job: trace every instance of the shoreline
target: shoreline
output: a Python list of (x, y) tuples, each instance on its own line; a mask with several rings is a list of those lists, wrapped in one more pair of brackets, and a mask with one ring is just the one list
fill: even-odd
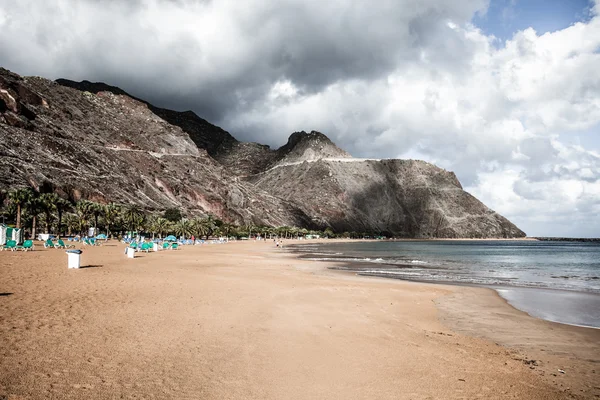
[[(389, 264), (379, 258), (373, 262), (376, 256), (372, 254), (364, 256), (359, 253), (343, 256), (331, 255), (321, 256), (319, 252), (315, 253), (313, 249), (304, 246), (310, 246), (309, 242), (298, 241), (291, 246), (292, 252), (296, 253), (299, 258), (317, 262), (331, 262), (336, 264), (330, 269), (337, 270), (347, 270), (362, 276), (374, 276), (388, 279), (446, 285), (489, 288), (495, 290), (502, 298), (506, 299), (510, 306), (527, 313), (533, 317), (557, 323), (600, 330), (600, 294), (597, 289), (582, 290), (558, 287), (539, 286), (499, 283), (471, 282), (463, 280), (451, 280), (452, 276), (446, 276), (447, 279), (429, 279), (413, 274), (406, 275), (394, 272), (396, 267), (402, 270), (413, 268), (416, 261), (401, 263), (393, 262)], [(323, 240), (312, 244), (344, 243), (344, 241), (327, 241)], [(326, 247), (321, 250), (328, 254)], [(386, 254), (377, 257), (387, 258)], [(410, 239), (409, 242), (421, 240)], [(335, 251), (346, 251), (340, 248)], [(373, 242), (366, 239), (364, 242)], [(383, 264), (376, 262), (380, 260)], [(391, 269), (388, 265), (395, 267)]]
[[(472, 284), (460, 282), (448, 281), (433, 281), (418, 279), (405, 279), (401, 277), (390, 277), (383, 274), (370, 274), (341, 267), (337, 264), (346, 265), (352, 263), (347, 261), (315, 260), (307, 258), (303, 258), (304, 254), (299, 251), (293, 251), (289, 254), (293, 254), (297, 259), (306, 261), (331, 264), (325, 268), (336, 273), (347, 273), (358, 277), (377, 278), (388, 280), (398, 280), (404, 282), (409, 282), (445, 286), (460, 287), (477, 288), (485, 290), (490, 290), (506, 303), (507, 306), (516, 311), (524, 313), (530, 317), (538, 320), (556, 324), (594, 330), (600, 330), (600, 326), (585, 325), (565, 322), (552, 320), (537, 316), (515, 305), (498, 291), (505, 290), (533, 290), (560, 292), (589, 295), (600, 297), (600, 294), (593, 292), (572, 291), (564, 289), (554, 288), (531, 287)], [(431, 239), (434, 240), (490, 240), (488, 239)], [(291, 246), (301, 246), (305, 243), (295, 243)], [(517, 239), (491, 239), (494, 240), (519, 240)], [(346, 242), (342, 238), (336, 242)], [(524, 238), (520, 240), (529, 240), (530, 238)], [(319, 243), (328, 243), (321, 240)], [(355, 264), (360, 264), (360, 261), (356, 261)], [(406, 239), (410, 241), (419, 239)], [(533, 241), (538, 239), (532, 238)]]
[[(484, 289), (422, 283), (358, 276), (328, 269), (320, 262), (302, 260), (268, 242), (234, 242), (220, 245), (182, 246), (181, 250), (139, 254), (135, 259), (126, 259), (121, 243), (112, 242), (96, 248), (84, 248), (81, 270), (67, 270), (64, 250), (43, 249), (25, 253), (0, 252), (0, 337), (0, 397), (36, 399), (47, 398), (76, 399), (90, 397), (105, 399), (119, 397), (233, 399), (474, 398), (478, 397), (547, 399), (592, 398), (600, 393), (593, 385), (597, 380), (582, 357), (597, 359), (598, 335), (582, 334), (583, 329), (555, 327), (521, 314)], [(545, 342), (559, 353), (532, 359), (531, 346), (498, 346), (499, 342), (481, 335), (513, 332), (532, 334), (531, 343)], [(553, 367), (567, 371), (548, 380)], [(497, 313), (510, 317), (507, 324)], [(472, 305), (485, 304), (478, 312)]]
[[(323, 267), (334, 274), (341, 274), (360, 278), (439, 286), (443, 288), (451, 287), (457, 289), (453, 294), (440, 296), (434, 301), (440, 313), (439, 320), (455, 332), (491, 341), (512, 350), (519, 352), (523, 362), (530, 366), (545, 381), (551, 384), (565, 386), (556, 380), (564, 375), (560, 372), (575, 359), (580, 363), (577, 367), (578, 379), (568, 379), (569, 389), (575, 388), (575, 391), (583, 392), (589, 389), (588, 382), (600, 381), (597, 375), (597, 366), (600, 361), (600, 327), (572, 324), (544, 319), (519, 308), (514, 305), (497, 290), (503, 288), (481, 285), (473, 285), (455, 282), (440, 282), (394, 278), (378, 275), (361, 274), (356, 271), (338, 268), (341, 264), (347, 266), (348, 262), (304, 260), (309, 262), (324, 263)], [(554, 340), (557, 344), (554, 349), (549, 349), (545, 342)], [(302, 261), (302, 252), (290, 252), (289, 254)], [(533, 290), (568, 291), (559, 289), (529, 288)], [(538, 338), (535, 340), (517, 340), (521, 336)], [(595, 397), (600, 397), (600, 387), (596, 386)], [(472, 310), (467, 317), (461, 315), (468, 309)], [(485, 322), (479, 322), (482, 315), (486, 315)], [(481, 292), (487, 294), (482, 300)], [(501, 316), (493, 319), (492, 314)], [(512, 289), (522, 289), (518, 287), (508, 287)], [(499, 333), (498, 327), (503, 327)]]
[[(571, 393), (585, 392), (591, 383), (598, 382), (597, 366), (600, 361), (600, 329), (594, 327), (580, 326), (546, 320), (531, 315), (513, 306), (493, 288), (463, 286), (463, 290), (436, 300), (436, 305), (441, 312), (440, 321), (456, 332), (492, 341), (518, 353), (524, 363), (532, 366), (533, 372), (539, 375), (542, 380), (552, 384), (574, 389)], [(600, 391), (595, 384), (594, 397), (600, 397)]]
[[(528, 291), (533, 291), (538, 298), (543, 294), (547, 299), (549, 295), (559, 295), (552, 299), (554, 306), (560, 305), (560, 296), (567, 297), (578, 297), (579, 302), (583, 297), (592, 298), (597, 301), (595, 306), (587, 306), (596, 309), (600, 309), (600, 294), (594, 292), (572, 291), (563, 289), (551, 288), (534, 288), (514, 286), (490, 286), (489, 288), (493, 290), (502, 298), (506, 301), (508, 305), (531, 316), (531, 317), (554, 323), (565, 325), (591, 329), (600, 329), (600, 326), (589, 325), (557, 320), (551, 315), (544, 315), (541, 309), (533, 306), (531, 298), (525, 300), (521, 300), (514, 297), (520, 293), (524, 293)], [(575, 305), (574, 308), (580, 308)], [(562, 312), (564, 315), (566, 312)]]

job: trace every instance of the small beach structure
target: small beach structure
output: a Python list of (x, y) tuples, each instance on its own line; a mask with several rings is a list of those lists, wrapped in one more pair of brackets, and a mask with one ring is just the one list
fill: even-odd
[(23, 243), (23, 229), (14, 228), (0, 223), (0, 245), (4, 245), (10, 240), (14, 240), (18, 244)]

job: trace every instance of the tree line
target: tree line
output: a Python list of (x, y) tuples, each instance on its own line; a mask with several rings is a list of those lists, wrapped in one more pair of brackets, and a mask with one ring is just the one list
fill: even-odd
[(178, 208), (171, 208), (161, 212), (152, 212), (141, 209), (138, 205), (113, 203), (103, 204), (87, 200), (80, 200), (73, 203), (53, 193), (40, 193), (28, 188), (19, 188), (6, 192), (0, 192), (0, 200), (3, 222), (14, 223), (15, 227), (24, 229), (34, 239), (41, 228), (47, 233), (59, 236), (85, 235), (92, 226), (109, 237), (122, 235), (127, 232), (135, 232), (160, 237), (172, 234), (186, 238), (193, 236), (197, 238), (206, 238), (222, 236), (239, 238), (258, 236), (269, 238), (273, 237), (292, 238), (309, 235), (318, 235), (322, 237), (345, 237), (356, 238), (368, 236), (364, 233), (348, 232), (337, 234), (330, 228), (321, 231), (289, 226), (271, 227), (273, 226), (237, 225), (225, 222), (213, 216), (186, 218)]

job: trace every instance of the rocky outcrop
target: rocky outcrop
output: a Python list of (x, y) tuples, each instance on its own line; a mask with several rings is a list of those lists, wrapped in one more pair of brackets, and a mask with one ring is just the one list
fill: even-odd
[(0, 68), (0, 121), (11, 126), (31, 130), (33, 127), (31, 121), (35, 119), (36, 115), (31, 106), (37, 107), (41, 106), (48, 107), (43, 97), (28, 87), (19, 76), (4, 69)]
[(147, 209), (161, 210), (173, 206), (182, 207), (190, 214), (213, 214), (222, 219), (239, 224), (290, 225), (344, 231), (372, 232), (405, 237), (519, 237), (525, 235), (517, 227), (464, 191), (455, 175), (426, 162), (410, 160), (356, 160), (320, 132), (295, 132), (279, 150), (255, 143), (243, 143), (190, 111), (180, 112), (158, 108), (107, 84), (61, 80), (54, 82), (38, 77), (23, 78), (0, 68), (0, 189), (22, 186), (31, 186), (76, 200), (83, 198), (104, 202), (136, 203)]
[(238, 175), (245, 176), (260, 173), (278, 165), (302, 162), (307, 160), (312, 161), (324, 158), (352, 158), (349, 154), (335, 145), (330, 139), (320, 132), (313, 131), (309, 133), (303, 132), (296, 132), (291, 135), (285, 145), (276, 150), (272, 150), (269, 146), (253, 143), (238, 142), (234, 144), (218, 148), (213, 157), (222, 164)]
[(82, 91), (96, 94), (102, 92), (109, 92), (113, 94), (128, 97), (146, 105), (151, 112), (162, 119), (166, 122), (179, 128), (186, 133), (198, 148), (206, 150), (209, 155), (214, 156), (220, 151), (227, 149), (239, 143), (236, 139), (224, 130), (199, 117), (192, 111), (179, 112), (158, 107), (146, 102), (143, 100), (130, 95), (121, 89), (104, 83), (98, 82), (93, 83), (88, 81), (77, 82), (65, 79), (58, 79), (56, 82), (63, 86), (70, 87)]

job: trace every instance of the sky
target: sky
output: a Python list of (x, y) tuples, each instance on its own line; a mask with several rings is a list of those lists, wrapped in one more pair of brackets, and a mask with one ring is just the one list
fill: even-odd
[(379, 0), (374, 2), (331, 0), (245, 0), (78, 0), (0, 0), (0, 65), (20, 74), (106, 82), (157, 105), (182, 111), (190, 109), (244, 141), (254, 141), (279, 147), (293, 131), (319, 130), (355, 157), (422, 159), (455, 172), (466, 190), (506, 217), (531, 236), (600, 237), (600, 0)]

